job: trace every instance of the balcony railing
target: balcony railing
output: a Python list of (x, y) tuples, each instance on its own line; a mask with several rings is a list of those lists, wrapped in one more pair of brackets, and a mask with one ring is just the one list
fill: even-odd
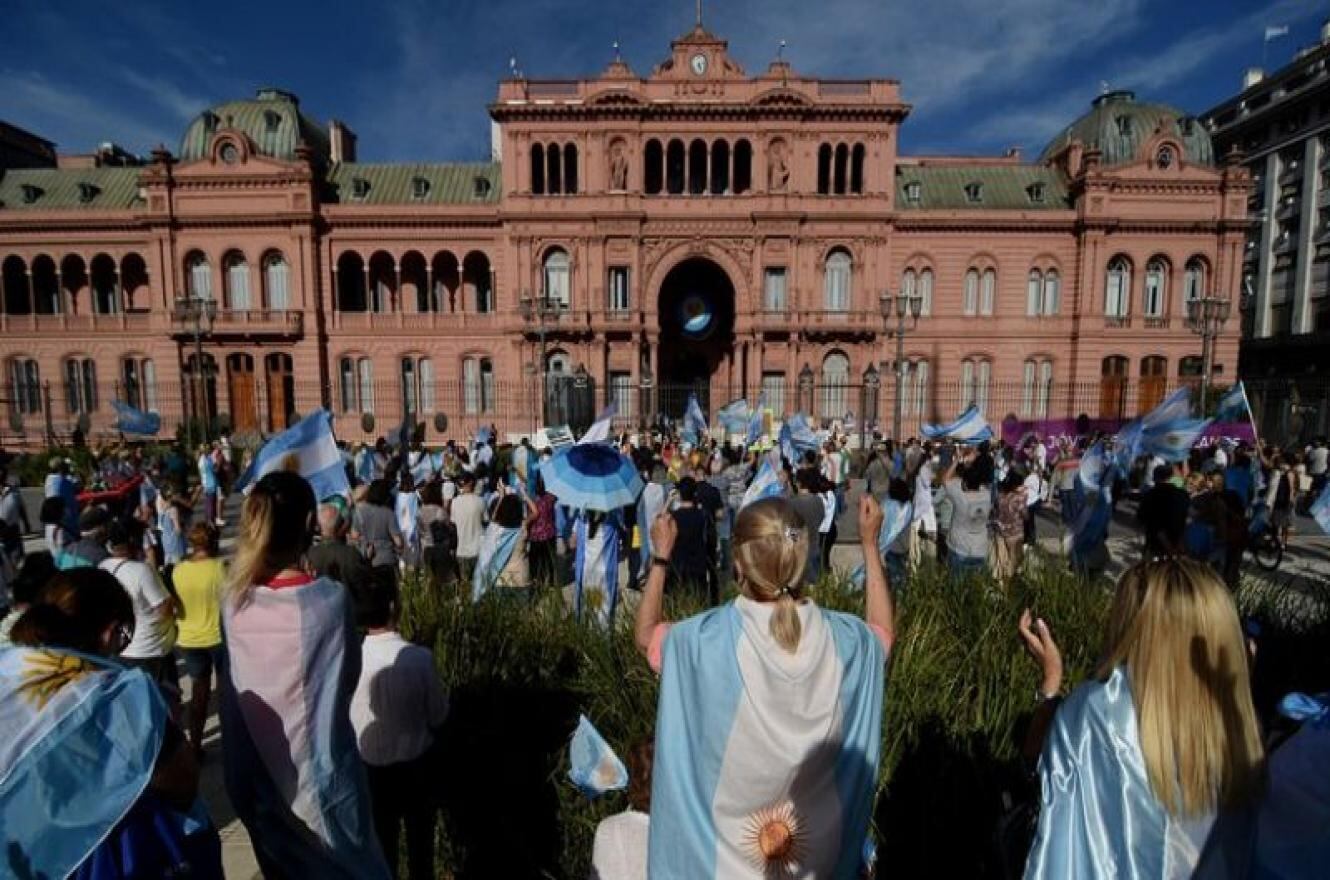
[[(303, 334), (303, 312), (291, 310), (253, 309), (244, 310), (227, 309), (217, 309), (209, 327), (206, 320), (200, 328), (202, 334), (211, 336), (228, 335), (238, 335), (299, 336)], [(188, 309), (178, 308), (171, 312), (172, 334), (187, 335), (194, 333), (194, 319)]]
[(112, 314), (0, 314), (0, 332), (23, 332), (41, 334), (59, 334), (106, 331), (138, 333), (149, 331), (152, 316), (145, 310)]
[(1168, 329), (1170, 326), (1170, 318), (1167, 316), (1145, 316), (1143, 323), (1145, 329)]
[(881, 329), (883, 319), (877, 311), (848, 311), (818, 310), (814, 309), (803, 313), (798, 317), (808, 330), (816, 332), (834, 332), (841, 329), (851, 332), (874, 332)]
[(499, 312), (370, 312), (332, 311), (331, 327), (336, 330), (367, 331), (371, 330), (402, 329), (429, 331), (472, 331), (495, 330), (507, 317)]
[(1127, 315), (1123, 315), (1117, 316), (1113, 315), (1105, 316), (1105, 327), (1109, 329), (1130, 329), (1132, 322), (1131, 316)]

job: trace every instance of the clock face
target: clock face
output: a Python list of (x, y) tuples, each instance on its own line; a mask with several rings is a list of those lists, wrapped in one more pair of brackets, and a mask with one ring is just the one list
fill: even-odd
[(690, 63), (691, 69), (694, 74), (700, 76), (706, 72), (708, 64), (708, 60), (706, 55), (700, 53), (692, 56)]

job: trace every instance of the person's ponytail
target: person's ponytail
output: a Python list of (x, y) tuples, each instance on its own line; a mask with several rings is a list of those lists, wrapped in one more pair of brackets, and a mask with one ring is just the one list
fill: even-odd
[(231, 567), (230, 590), (236, 605), (244, 605), (253, 587), (268, 580), (283, 569), (298, 563), (310, 545), (316, 504), (312, 488), (299, 474), (286, 470), (276, 470), (262, 477), (252, 488), (243, 505), (235, 558)]
[(776, 606), (769, 625), (769, 631), (772, 637), (782, 648), (791, 653), (797, 651), (802, 633), (802, 625), (798, 614), (796, 599), (789, 593), (783, 593), (776, 601)]
[(237, 605), (243, 605), (249, 596), (249, 592), (255, 583), (266, 579), (271, 574), (266, 563), (273, 530), (273, 499), (265, 492), (260, 491), (256, 488), (246, 499), (243, 505), (235, 556), (230, 567), (230, 589)]
[(734, 556), (742, 573), (747, 593), (755, 600), (776, 603), (769, 626), (771, 637), (789, 654), (797, 651), (803, 633), (798, 606), (808, 551), (807, 529), (800, 516), (786, 500), (773, 498), (755, 502), (744, 508), (736, 522), (734, 532)]

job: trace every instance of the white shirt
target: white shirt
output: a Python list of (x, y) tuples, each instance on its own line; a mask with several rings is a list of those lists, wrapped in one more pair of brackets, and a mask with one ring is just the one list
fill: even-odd
[(475, 558), (479, 556), (484, 533), (484, 501), (473, 492), (458, 495), (451, 503), (450, 516), (457, 529), (457, 556), (461, 558)]
[(1032, 507), (1039, 503), (1043, 498), (1044, 490), (1044, 482), (1039, 473), (1035, 471), (1031, 471), (1023, 481), (1023, 485), (1027, 492), (1026, 507)]
[(99, 567), (115, 576), (131, 599), (135, 617), (134, 633), (130, 643), (120, 655), (128, 659), (151, 659), (169, 654), (175, 643), (175, 625), (173, 620), (163, 619), (158, 610), (171, 598), (152, 567), (141, 561), (112, 557), (100, 563)]
[(913, 500), (914, 510), (914, 520), (919, 520), (934, 514), (932, 494), (934, 475), (934, 471), (931, 461), (926, 460), (920, 465), (916, 475)]
[(591, 878), (598, 880), (647, 880), (649, 814), (629, 810), (604, 818), (597, 827), (594, 840)]
[(350, 705), (350, 717), (362, 759), (369, 765), (382, 766), (413, 760), (424, 754), (433, 743), (432, 731), (442, 725), (448, 714), (448, 701), (435, 671), (432, 654), (428, 649), (408, 642), (398, 633), (391, 631), (366, 635), (363, 643), (361, 675)]

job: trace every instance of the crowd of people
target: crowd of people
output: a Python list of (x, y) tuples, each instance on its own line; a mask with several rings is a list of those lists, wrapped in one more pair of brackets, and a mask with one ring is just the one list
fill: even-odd
[[(534, 602), (564, 589), (570, 610), (614, 626), (622, 587), (633, 592), (635, 641), (661, 685), (655, 742), (633, 747), (633, 816), (608, 820), (596, 838), (596, 878), (857, 877), (870, 866), (863, 847), (878, 773), (886, 667), (898, 634), (895, 604), (921, 565), (944, 565), (955, 584), (986, 575), (1000, 584), (1020, 575), (1039, 539), (1040, 510), (1058, 507), (1070, 566), (1092, 576), (1108, 567), (1108, 522), (1122, 496), (1138, 492), (1142, 558), (1119, 577), (1099, 668), (1065, 700), (1055, 621), (1023, 617), (1017, 631), (1041, 670), (1036, 709), (1043, 802), (1026, 876), (1246, 876), (1249, 865), (1278, 865), (1285, 833), (1263, 782), (1272, 771), (1251, 701), (1247, 649), (1231, 592), (1254, 517), (1287, 542), (1293, 513), (1326, 482), (1326, 441), (1294, 454), (1224, 443), (1177, 463), (1145, 460), (1090, 487), (1080, 463), (1103, 448), (1099, 437), (1049, 444), (1034, 436), (1018, 444), (876, 440), (862, 452), (834, 431), (801, 450), (752, 448), (659, 435), (612, 440), (646, 486), (630, 505), (609, 511), (571, 510), (546, 488), (541, 465), (558, 453), (520, 442), (500, 448), (493, 430), (437, 450), (380, 441), (343, 450), (350, 491), (321, 499), (299, 474), (278, 468), (247, 486), (231, 553), (221, 552), (227, 500), (244, 463), (226, 438), (198, 449), (191, 465), (179, 448), (151, 460), (133, 450), (109, 450), (80, 482), (64, 457), (52, 457), (39, 518), (44, 549), (25, 550), (30, 523), (15, 485), (1, 473), (0, 724), (22, 723), (19, 748), (0, 747), (0, 827), (11, 828), (31, 876), (221, 876), (219, 840), (196, 796), (206, 721), (216, 695), (227, 791), (265, 877), (434, 877), (435, 800), (428, 785), (449, 706), (428, 648), (408, 643), (394, 626), (404, 574), (456, 601)], [(862, 616), (819, 609), (812, 586), (849, 562), (833, 553), (852, 525), (864, 563)], [(703, 610), (684, 621), (665, 620), (667, 593)], [(905, 511), (905, 525), (883, 546), (884, 511)], [(776, 471), (771, 489), (751, 498), (766, 466)]]

